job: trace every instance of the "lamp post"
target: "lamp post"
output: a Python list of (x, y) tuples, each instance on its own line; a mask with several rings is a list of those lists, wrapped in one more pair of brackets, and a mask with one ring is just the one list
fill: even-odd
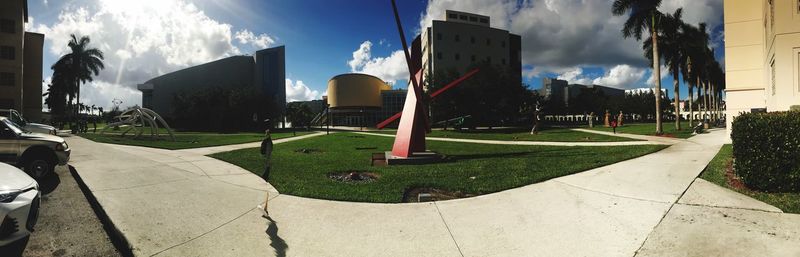
[(330, 108), (330, 104), (326, 104), (326, 113), (328, 117), (327, 119), (326, 126), (327, 126), (326, 131), (326, 135), (328, 135), (330, 130), (331, 117)]

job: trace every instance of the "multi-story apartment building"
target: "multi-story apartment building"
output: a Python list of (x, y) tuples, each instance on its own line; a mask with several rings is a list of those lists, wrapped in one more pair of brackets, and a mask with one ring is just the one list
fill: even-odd
[(42, 59), (44, 35), (24, 31), (24, 24), (28, 22), (28, 9), (27, 0), (2, 0), (0, 4), (0, 109), (15, 109), (19, 111), (28, 119), (32, 121), (40, 121), (42, 114)]
[(445, 20), (433, 20), (431, 26), (424, 29), (416, 41), (421, 43), (421, 61), (423, 74), (434, 74), (438, 71), (448, 72), (453, 70), (463, 75), (471, 65), (479, 63), (486, 62), (493, 66), (506, 68), (510, 76), (521, 83), (521, 37), (504, 30), (490, 27), (490, 17), (476, 14), (447, 10), (445, 14)]
[(730, 132), (732, 119), (740, 113), (764, 108), (768, 111), (783, 111), (800, 104), (800, 0), (724, 0), (725, 41), (725, 57), (728, 132)]

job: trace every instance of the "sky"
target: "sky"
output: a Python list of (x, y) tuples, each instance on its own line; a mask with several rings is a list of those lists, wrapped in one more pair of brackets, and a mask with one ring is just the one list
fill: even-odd
[[(26, 30), (45, 34), (43, 88), (49, 83), (52, 72), (50, 66), (68, 50), (69, 34), (91, 37), (91, 46), (104, 51), (106, 68), (91, 82), (82, 87), (81, 102), (111, 108), (113, 99), (123, 100), (122, 107), (141, 103), (141, 94), (135, 87), (152, 78), (184, 68), (235, 55), (251, 55), (258, 49), (286, 45), (286, 81), (287, 101), (319, 99), (324, 95), (328, 80), (338, 74), (356, 72), (374, 75), (397, 88), (404, 88), (408, 74), (389, 0), (135, 0), (29, 0), (29, 20)], [(620, 31), (626, 17), (616, 17), (611, 14), (611, 0), (398, 0), (398, 7), (408, 42), (433, 20), (442, 20), (446, 9), (489, 15), (493, 26), (522, 36), (523, 82), (533, 89), (540, 88), (542, 78), (553, 77), (567, 80), (571, 83), (594, 84), (622, 88), (653, 87), (652, 67), (643, 54), (640, 41), (623, 38)], [(719, 60), (724, 63), (723, 9), (721, 0), (664, 0), (661, 7), (662, 12), (671, 12), (680, 7), (684, 7), (684, 19), (690, 23), (706, 22)], [(672, 79), (667, 72), (662, 72), (662, 86), (672, 90)], [(682, 85), (681, 99), (686, 97), (686, 86)]]

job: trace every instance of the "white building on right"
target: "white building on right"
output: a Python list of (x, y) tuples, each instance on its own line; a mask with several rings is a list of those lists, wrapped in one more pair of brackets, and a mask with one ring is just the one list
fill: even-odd
[(730, 134), (732, 119), (740, 113), (764, 108), (768, 111), (784, 111), (800, 104), (800, 0), (724, 0), (726, 93), (728, 133)]

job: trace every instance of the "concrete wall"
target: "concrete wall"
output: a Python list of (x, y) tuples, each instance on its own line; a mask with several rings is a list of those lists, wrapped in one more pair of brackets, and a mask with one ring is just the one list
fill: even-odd
[(797, 0), (773, 0), (771, 5), (767, 0), (742, 1), (738, 0), (724, 0), (726, 68), (727, 120), (729, 134), (733, 117), (742, 112), (748, 112), (753, 108), (765, 108), (769, 111), (779, 111), (788, 110), (791, 105), (800, 105), (800, 61), (800, 5)]
[(31, 122), (41, 122), (42, 116), (43, 99), (42, 84), (43, 51), (44, 35), (37, 33), (25, 32), (24, 50), (23, 89), (24, 107), (21, 111), (23, 116)]

